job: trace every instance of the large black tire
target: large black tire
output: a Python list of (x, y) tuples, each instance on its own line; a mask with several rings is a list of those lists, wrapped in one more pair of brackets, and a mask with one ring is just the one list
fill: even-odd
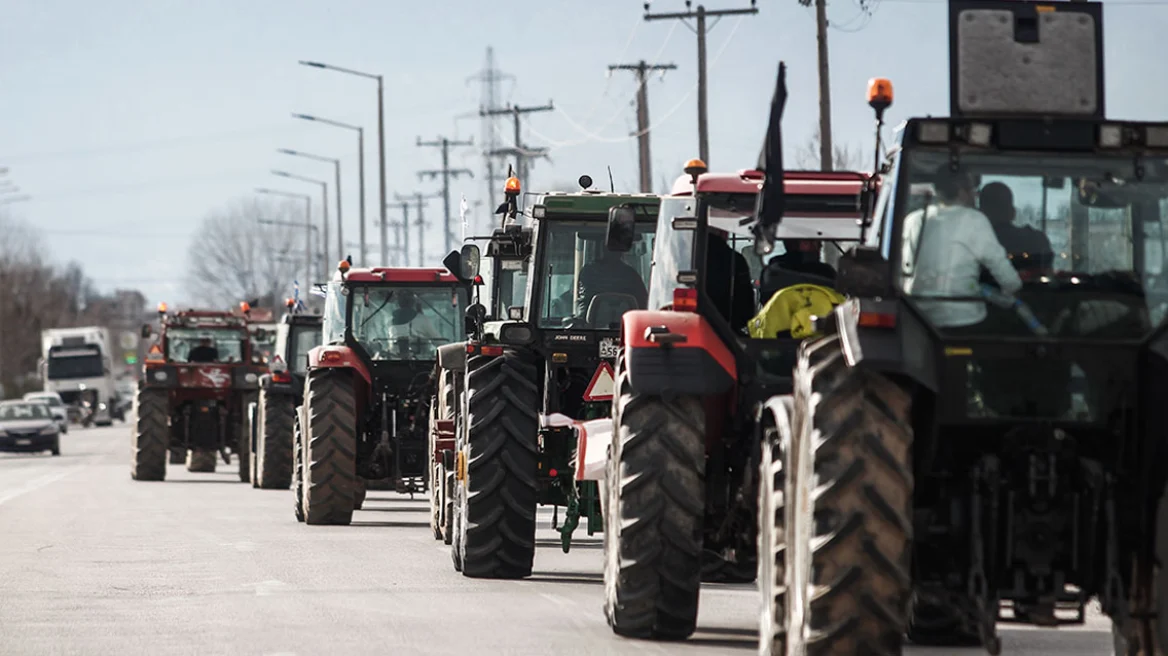
[(305, 439), (304, 481), (305, 489), (303, 505), (306, 523), (312, 525), (350, 525), (358, 490), (356, 466), (357, 420), (353, 378), (349, 371), (338, 369), (320, 369), (311, 373), (307, 382), (308, 388), (306, 415), (308, 423)]
[(797, 496), (807, 493), (809, 499), (795, 499), (795, 505), (808, 511), (793, 513), (787, 528), (788, 545), (799, 535), (809, 536), (810, 544), (795, 545), (792, 566), (803, 569), (791, 580), (800, 582), (788, 605), (789, 639), (804, 642), (807, 656), (835, 656), (860, 653), (900, 654), (907, 625), (911, 588), (912, 494), (913, 490), (911, 396), (897, 384), (876, 372), (848, 367), (837, 335), (803, 343), (795, 373), (795, 477), (801, 479), (812, 469), (813, 478), (793, 481)]
[(622, 636), (659, 640), (683, 640), (695, 631), (701, 582), (705, 501), (705, 415), (701, 399), (681, 396), (668, 401), (658, 396), (639, 396), (630, 384), (622, 363), (618, 363), (616, 384), (619, 396), (614, 407), (614, 428), (606, 472), (607, 503), (604, 510), (606, 617), (614, 632)]
[(535, 551), (536, 510), (538, 503), (538, 410), (541, 402), (537, 368), (516, 353), (508, 351), (498, 357), (477, 356), (469, 359), (467, 373), (467, 459), (463, 518), (465, 529), (461, 536), (462, 574), (474, 578), (518, 579), (531, 575)]
[(788, 396), (770, 398), (763, 407), (758, 426), (763, 455), (760, 461), (758, 583), (762, 602), (759, 635), (759, 656), (786, 656), (787, 570), (788, 555), (785, 530), (789, 509), (786, 503), (788, 473), (790, 466), (788, 458), (793, 428), (791, 421), (792, 399)]
[(241, 409), (238, 422), (234, 426), (235, 430), (234, 453), (239, 465), (238, 472), (241, 483), (250, 483), (252, 471), (250, 428), (247, 413), (248, 406), (256, 401), (257, 394), (253, 392), (245, 392), (240, 399)]
[(136, 425), (132, 438), (132, 479), (142, 481), (161, 481), (165, 479), (167, 453), (170, 436), (168, 422), (167, 391), (146, 389), (137, 391)]
[[(1150, 537), (1153, 541), (1149, 555), (1153, 562), (1145, 565), (1143, 556), (1137, 555), (1137, 575), (1141, 579), (1150, 578), (1150, 580), (1137, 580), (1140, 588), (1147, 586), (1156, 601), (1156, 605), (1144, 620), (1128, 617), (1123, 623), (1113, 622), (1114, 656), (1164, 656), (1168, 651), (1168, 613), (1164, 610), (1168, 602), (1168, 489), (1155, 491), (1159, 496), (1155, 506), (1155, 513), (1148, 518), (1153, 522), (1154, 529)], [(1133, 601), (1129, 598), (1129, 610)], [(1149, 636), (1152, 644), (1147, 643)]]
[(204, 450), (187, 450), (186, 467), (189, 472), (196, 473), (214, 473), (217, 467), (218, 453), (214, 451)]
[(304, 508), (304, 455), (305, 447), (303, 443), (302, 418), (305, 414), (298, 408), (294, 415), (293, 432), (293, 478), (291, 486), (294, 496), (294, 514), (298, 522), (304, 523), (305, 519)]
[(258, 463), (258, 457), (257, 453), (258, 445), (258, 441), (257, 430), (259, 429), (258, 408), (258, 400), (254, 407), (249, 407), (247, 423), (248, 447), (250, 459), (250, 484), (253, 489), (259, 489), (259, 480), (257, 467)]
[(262, 489), (288, 489), (292, 481), (293, 455), (292, 435), (295, 410), (294, 397), (287, 395), (278, 395), (268, 394), (266, 390), (261, 392), (256, 411), (257, 423), (256, 473), (257, 479), (256, 486)]

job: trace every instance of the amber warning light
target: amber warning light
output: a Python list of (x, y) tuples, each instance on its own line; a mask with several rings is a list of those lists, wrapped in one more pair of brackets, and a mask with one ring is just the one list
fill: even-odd
[(160, 302), (158, 305), (157, 310), (160, 314), (164, 314), (167, 310), (167, 306), (165, 302)]
[(881, 113), (893, 104), (893, 87), (891, 81), (885, 78), (871, 78), (868, 84), (868, 102), (871, 107), (879, 113)]
[(516, 177), (512, 176), (507, 179), (505, 183), (505, 193), (508, 195), (516, 195), (520, 193), (521, 189), (520, 180)]

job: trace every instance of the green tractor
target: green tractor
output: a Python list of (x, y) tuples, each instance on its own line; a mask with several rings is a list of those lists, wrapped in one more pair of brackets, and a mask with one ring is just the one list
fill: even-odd
[[(563, 551), (569, 551), (573, 534), (583, 520), (590, 536), (603, 529), (598, 483), (581, 478), (578, 429), (580, 422), (611, 416), (612, 367), (619, 350), (620, 321), (625, 311), (645, 307), (659, 200), (656, 195), (605, 193), (591, 190), (592, 179), (581, 176), (581, 192), (540, 194), (528, 213), (521, 212), (519, 180), (510, 177), (499, 212), (504, 225), (493, 234), (487, 251), (492, 260), (491, 313), (479, 302), (468, 310), (468, 341), (459, 354), (447, 353), (450, 368), (461, 366), (441, 393), (449, 398), (444, 435), (449, 448), (444, 455), (450, 482), (447, 523), (454, 567), (468, 577), (516, 579), (530, 576), (534, 559), (537, 506), (554, 505), (553, 525), (560, 531)], [(618, 206), (636, 213), (634, 244), (628, 252), (617, 254), (605, 249), (609, 212)], [(532, 219), (530, 228), (519, 227), (518, 219), (525, 214)], [(566, 508), (562, 524), (559, 520), (560, 506)]]

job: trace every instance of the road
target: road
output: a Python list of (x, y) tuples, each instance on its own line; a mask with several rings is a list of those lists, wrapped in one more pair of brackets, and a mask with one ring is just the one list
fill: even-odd
[[(309, 527), (295, 522), (288, 491), (259, 491), (239, 482), (234, 468), (221, 465), (218, 474), (193, 474), (171, 465), (166, 482), (133, 482), (129, 475), (129, 427), (117, 424), (105, 429), (76, 429), (62, 438), (62, 456), (0, 454), (0, 655), (103, 654), (470, 654), (746, 654), (755, 651), (756, 594), (751, 586), (707, 586), (703, 591), (699, 632), (685, 644), (656, 644), (615, 638), (602, 615), (602, 549), (600, 536), (582, 537), (570, 554), (562, 554), (545, 515), (534, 577), (523, 581), (468, 580), (452, 570), (448, 550), (430, 536), (426, 501), (375, 491), (349, 527)], [(1003, 627), (1004, 654), (1091, 656), (1110, 653), (1106, 620), (1094, 616), (1085, 627), (1054, 632)], [(984, 651), (907, 649), (912, 655), (979, 654)]]

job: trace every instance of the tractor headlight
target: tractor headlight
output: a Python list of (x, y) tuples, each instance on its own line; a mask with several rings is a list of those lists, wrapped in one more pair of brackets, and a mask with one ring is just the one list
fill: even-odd
[(255, 373), (249, 372), (244, 377), (245, 382), (249, 384), (253, 384), (259, 379)]
[(153, 375), (154, 380), (161, 382), (167, 380), (167, 375), (165, 371), (156, 371)]

